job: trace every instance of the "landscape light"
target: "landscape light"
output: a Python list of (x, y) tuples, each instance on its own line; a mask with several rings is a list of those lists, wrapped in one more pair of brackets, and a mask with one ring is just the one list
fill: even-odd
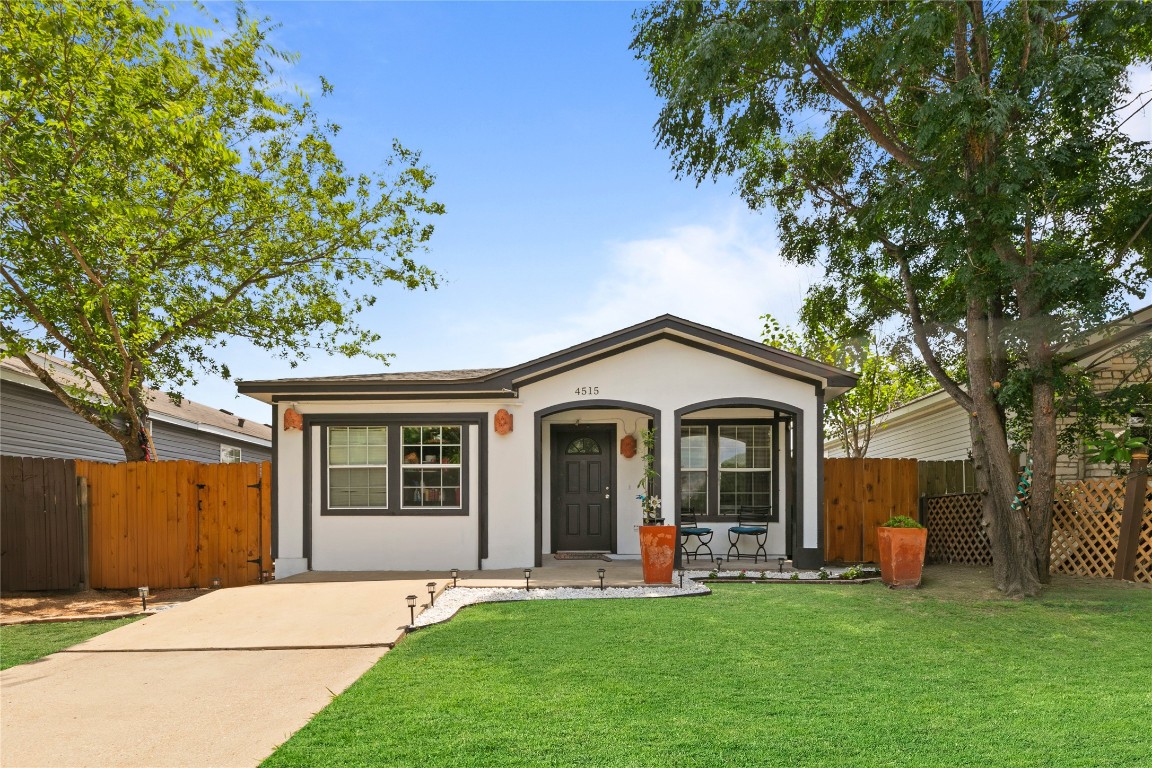
[(142, 586), (138, 588), (138, 593), (140, 597), (142, 605), (142, 611), (147, 611), (147, 599), (149, 595), (149, 586)]
[(526, 591), (530, 590), (530, 580), (532, 572), (532, 569), (526, 567), (523, 571), (526, 583)]
[(436, 586), (436, 582), (427, 582), (427, 588), (430, 602), (429, 603), (430, 607), (434, 607), (434, 594)]
[(410, 611), (410, 626), (414, 626), (414, 609), (416, 605), (417, 600), (417, 596), (413, 594), (406, 597), (407, 606), (409, 607)]
[(597, 573), (600, 583), (600, 589), (603, 591), (605, 588), (604, 584), (605, 572), (606, 574), (605, 568), (601, 567), (597, 569)]
[(785, 557), (780, 556), (782, 557), (778, 557), (778, 572), (782, 573), (785, 560)]
[(450, 572), (453, 580), (453, 584), (452, 585), (454, 589), (457, 585), (457, 581), (459, 574), (459, 568), (452, 568)]

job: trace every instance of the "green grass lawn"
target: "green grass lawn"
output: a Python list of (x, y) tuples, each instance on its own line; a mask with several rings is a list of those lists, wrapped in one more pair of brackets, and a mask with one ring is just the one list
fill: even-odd
[(483, 605), (466, 609), (448, 624), (420, 631), (402, 643), (269, 758), (264, 766), (726, 766), (966, 766), (1152, 766), (1152, 650), (1152, 591), (1111, 583), (1068, 580), (1036, 601), (1010, 602), (959, 591), (889, 591), (880, 586), (718, 585), (710, 597), (656, 600), (576, 601)]
[(0, 669), (5, 669), (32, 661), (134, 621), (140, 617), (132, 617), (118, 620), (89, 620), (0, 626)]

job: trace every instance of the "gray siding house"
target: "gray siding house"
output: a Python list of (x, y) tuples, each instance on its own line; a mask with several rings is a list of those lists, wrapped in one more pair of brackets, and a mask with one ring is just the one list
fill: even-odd
[[(34, 457), (65, 458), (113, 462), (124, 461), (124, 455), (119, 445), (110, 437), (71, 411), (51, 394), (21, 362), (14, 358), (5, 358), (0, 361), (0, 454)], [(184, 459), (207, 463), (222, 462), (258, 462), (271, 460), (271, 426), (235, 416), (227, 412), (185, 399), (178, 405), (164, 393), (153, 391), (150, 405), (151, 430), (158, 460)], [(52, 358), (43, 358), (49, 363), (64, 364)]]

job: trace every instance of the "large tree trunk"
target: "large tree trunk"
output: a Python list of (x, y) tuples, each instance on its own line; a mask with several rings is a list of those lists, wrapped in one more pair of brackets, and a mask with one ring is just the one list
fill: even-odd
[(994, 395), (991, 349), (988, 335), (991, 328), (986, 312), (988, 306), (980, 299), (974, 298), (969, 301), (967, 324), (969, 392), (973, 405), (970, 430), (979, 491), (982, 495), (982, 511), (993, 560), (993, 575), (997, 588), (1009, 597), (1036, 596), (1041, 590), (1041, 581), (1037, 569), (1033, 532), (1029, 524), (1026, 508), (1012, 509), (1011, 503), (1015, 495), (1018, 474), (1009, 447), (1003, 418)]

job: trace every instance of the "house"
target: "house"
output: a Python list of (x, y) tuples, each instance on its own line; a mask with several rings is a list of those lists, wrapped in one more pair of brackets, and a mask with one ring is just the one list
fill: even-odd
[[(923, 461), (971, 459), (970, 415), (942, 390), (936, 390), (893, 410), (877, 419), (867, 454), (868, 458), (915, 458)], [(1092, 373), (1096, 390), (1100, 392), (1129, 383), (1152, 382), (1152, 364), (1138, 347), (1152, 338), (1152, 305), (1122, 317), (1089, 336), (1084, 343), (1072, 353), (1072, 363)], [(1057, 480), (1068, 481), (1110, 476), (1110, 465), (1088, 463), (1082, 450), (1073, 455), (1060, 455), (1057, 462)], [(826, 454), (830, 459), (847, 456), (842, 439), (826, 443)]]
[[(53, 395), (18, 358), (0, 358), (0, 454), (35, 457), (66, 458), (113, 462), (124, 461), (124, 452), (115, 440), (70, 410)], [(158, 460), (184, 459), (208, 463), (257, 462), (271, 459), (272, 430), (268, 425), (238, 417), (228, 412), (185, 399), (177, 403), (164, 393), (149, 389), (150, 428)], [(57, 368), (57, 379), (79, 384), (64, 360), (37, 354), (40, 365)]]
[[(822, 564), (822, 404), (849, 389), (857, 378), (851, 373), (667, 314), (520, 365), (504, 368), (245, 381), (237, 389), (273, 406), (273, 555), (279, 577), (309, 570), (408, 570), (539, 566), (545, 553), (576, 551), (637, 555), (641, 503), (635, 499), (644, 468), (642, 433), (653, 427), (655, 466), (669, 524), (689, 507), (715, 531), (714, 547), (723, 557), (738, 508), (753, 506), (769, 509), (768, 554), (793, 558), (798, 567)], [(750, 555), (754, 548), (744, 539), (741, 551)]]

